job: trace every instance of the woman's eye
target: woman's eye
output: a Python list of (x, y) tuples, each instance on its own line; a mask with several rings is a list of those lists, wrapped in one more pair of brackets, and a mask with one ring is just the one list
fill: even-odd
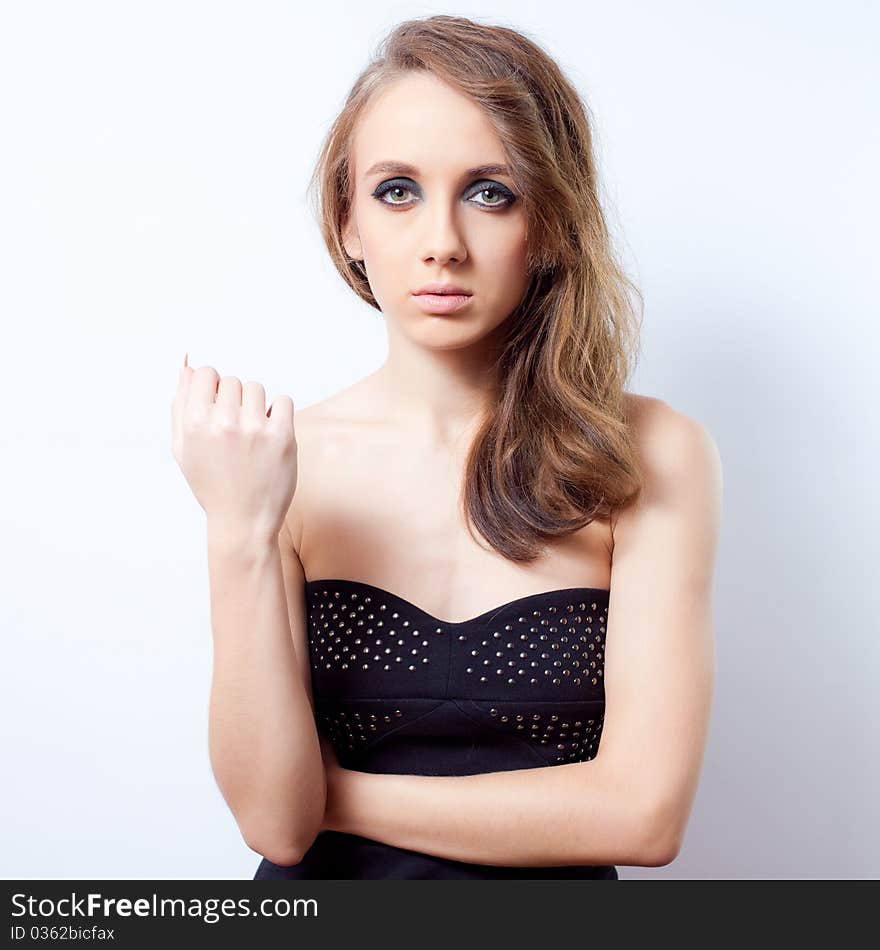
[(390, 201), (384, 201), (384, 196), (390, 194), (395, 195), (400, 192), (410, 192), (409, 188), (403, 185), (390, 183), (379, 187), (373, 195), (388, 204), (397, 204), (406, 202)]
[[(480, 183), (480, 187), (470, 192), (468, 201), (480, 196), (481, 200), (472, 202), (484, 208), (507, 207), (517, 200), (515, 195), (508, 189), (498, 184), (492, 183)], [(405, 206), (411, 202), (405, 200), (397, 200), (408, 193), (414, 194), (413, 190), (406, 184), (398, 181), (382, 183), (373, 193), (374, 198), (387, 205)]]
[(404, 204), (407, 202), (385, 200), (385, 195), (391, 195), (395, 197), (401, 192), (411, 192), (411, 189), (404, 184), (392, 182), (386, 182), (378, 187), (372, 196), (376, 198), (382, 203), (389, 204)]
[(484, 185), (477, 191), (473, 193), (471, 197), (475, 197), (478, 195), (493, 195), (501, 200), (480, 201), (476, 203), (485, 205), (487, 207), (505, 207), (513, 203), (514, 197), (512, 193), (508, 190), (495, 185)]

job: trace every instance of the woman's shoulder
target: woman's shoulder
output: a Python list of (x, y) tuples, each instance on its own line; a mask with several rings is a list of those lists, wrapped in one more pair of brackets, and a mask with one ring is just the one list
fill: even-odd
[(672, 406), (666, 401), (658, 397), (628, 392), (624, 392), (624, 399), (626, 415), (640, 450), (647, 452), (654, 450), (662, 451), (664, 446), (674, 446), (682, 440), (714, 442), (710, 432), (699, 420)]
[(294, 408), (294, 423), (297, 439), (320, 435), (322, 442), (326, 444), (326, 440), (334, 435), (342, 435), (356, 427), (359, 422), (365, 422), (368, 417), (365, 412), (367, 401), (364, 396), (362, 381), (358, 381), (342, 390), (299, 409)]
[(721, 485), (721, 461), (719, 449), (710, 431), (700, 420), (672, 406), (665, 400), (656, 397), (625, 393), (627, 410), (637, 453), (643, 465), (643, 471), (648, 482), (648, 494), (656, 497), (679, 491), (700, 491), (708, 484)]
[(294, 430), (297, 448), (297, 487), (285, 520), (298, 552), (301, 543), (305, 512), (350, 470), (357, 471), (366, 447), (365, 440), (358, 436), (357, 417), (357, 399), (352, 397), (353, 386), (299, 409), (294, 403)]

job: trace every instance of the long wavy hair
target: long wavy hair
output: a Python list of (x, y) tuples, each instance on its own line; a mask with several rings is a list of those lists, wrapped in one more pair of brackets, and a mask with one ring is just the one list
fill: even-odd
[(567, 535), (596, 520), (611, 522), (613, 512), (636, 498), (643, 484), (624, 389), (638, 359), (643, 308), (642, 294), (617, 262), (600, 200), (589, 110), (555, 61), (534, 41), (514, 29), (442, 14), (402, 22), (389, 33), (351, 88), (342, 109), (327, 133), (309, 185), (314, 210), (332, 261), (344, 280), (363, 300), (381, 312), (362, 267), (345, 252), (341, 235), (355, 196), (350, 169), (351, 144), (359, 116), (381, 88), (413, 71), (428, 71), (461, 91), (481, 106), (503, 144), (527, 221), (527, 264), (531, 282), (518, 307), (505, 322), (503, 344), (493, 380), (493, 398), (468, 451), (461, 496), (469, 532), (476, 528), (490, 546), (515, 562), (537, 559), (547, 543)]

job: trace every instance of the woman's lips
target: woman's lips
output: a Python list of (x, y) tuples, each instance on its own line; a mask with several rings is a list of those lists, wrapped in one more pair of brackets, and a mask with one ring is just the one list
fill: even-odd
[(413, 294), (414, 298), (419, 307), (425, 312), (435, 314), (445, 314), (455, 312), (461, 309), (471, 301), (473, 295), (453, 294)]

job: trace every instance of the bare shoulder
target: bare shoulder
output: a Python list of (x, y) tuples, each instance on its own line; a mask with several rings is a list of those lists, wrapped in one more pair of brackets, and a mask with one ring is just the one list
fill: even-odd
[(302, 408), (294, 408), (294, 428), (297, 445), (298, 472), (306, 478), (313, 472), (319, 470), (324, 460), (340, 450), (348, 449), (356, 420), (357, 400), (350, 398), (348, 389)]
[(297, 448), (297, 487), (285, 520), (285, 528), (297, 553), (301, 550), (303, 520), (304, 512), (314, 494), (314, 489), (322, 483), (322, 473), (333, 467), (333, 458), (346, 457), (353, 447), (353, 423), (357, 422), (357, 383), (324, 399), (301, 408), (294, 407), (294, 426)]
[(665, 434), (671, 437), (681, 436), (686, 438), (689, 432), (692, 437), (713, 442), (712, 437), (704, 425), (694, 418), (673, 407), (663, 399), (647, 395), (625, 392), (625, 402), (629, 417), (636, 431), (644, 438), (648, 436), (658, 437)]
[(325, 399), (294, 411), (294, 421), (295, 429), (298, 439), (301, 433), (308, 438), (321, 424), (329, 422), (339, 415), (339, 393)]
[(300, 409), (295, 408), (294, 417), (295, 430), (299, 439), (300, 432), (306, 438), (318, 434), (324, 437), (340, 432), (358, 422), (364, 414), (364, 406), (369, 403), (363, 394), (367, 380), (363, 379), (319, 401)]
[(701, 477), (713, 471), (720, 472), (720, 453), (712, 435), (700, 421), (676, 409), (660, 398), (626, 392), (627, 410), (639, 454), (646, 469), (646, 475), (655, 479), (673, 476), (677, 478)]
[(700, 500), (711, 508), (716, 517), (720, 508), (722, 491), (722, 470), (720, 453), (714, 438), (705, 425), (659, 398), (626, 393), (627, 410), (644, 476), (642, 493), (636, 503), (620, 514), (619, 522), (631, 521), (649, 505), (677, 499), (687, 504), (687, 498), (696, 504)]

